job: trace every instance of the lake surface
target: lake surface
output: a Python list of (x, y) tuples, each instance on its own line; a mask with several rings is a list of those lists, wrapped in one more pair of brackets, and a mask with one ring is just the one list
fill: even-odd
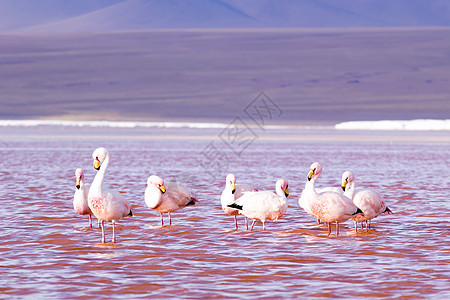
[[(238, 298), (246, 299), (269, 298), (361, 298), (444, 299), (450, 297), (450, 200), (450, 143), (448, 133), (360, 132), (325, 130), (305, 130), (264, 133), (231, 145), (221, 138), (220, 130), (200, 130), (52, 128), (6, 128), (0, 128), (0, 194), (2, 223), (0, 244), (1, 264), (0, 290), (3, 298), (200, 298)], [(351, 220), (342, 224), (340, 235), (327, 236), (327, 229), (299, 207), (297, 201), (304, 186), (310, 163), (320, 161), (324, 169), (316, 186), (339, 185), (342, 172), (349, 170), (355, 174), (357, 185), (377, 190), (395, 214), (374, 219), (369, 232), (355, 231)], [(76, 167), (85, 169), (86, 182), (90, 183), (95, 175), (91, 157), (93, 150), (101, 145), (110, 151), (111, 160), (105, 176), (105, 187), (120, 190), (131, 203), (134, 216), (121, 220), (116, 228), (117, 244), (111, 244), (111, 224), (106, 225), (106, 244), (101, 244), (101, 230), (89, 227), (87, 217), (77, 215), (72, 206)], [(275, 180), (282, 177), (289, 181), (288, 211), (278, 222), (266, 222), (266, 232), (258, 222), (252, 232), (244, 230), (242, 217), (238, 219), (240, 228), (235, 232), (233, 218), (224, 214), (220, 206), (220, 196), (227, 172), (234, 172), (238, 182), (251, 184), (261, 189), (274, 190)], [(178, 180), (194, 192), (199, 201), (198, 205), (172, 213), (172, 226), (160, 226), (159, 214), (147, 208), (144, 202), (146, 179), (151, 174), (157, 174), (166, 180)]]

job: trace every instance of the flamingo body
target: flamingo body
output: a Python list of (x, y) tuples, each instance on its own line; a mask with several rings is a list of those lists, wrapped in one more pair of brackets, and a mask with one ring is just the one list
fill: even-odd
[[(236, 216), (240, 214), (240, 211), (227, 206), (234, 203), (238, 199), (246, 192), (255, 192), (258, 190), (250, 185), (244, 184), (236, 184), (236, 177), (232, 174), (228, 174), (226, 178), (226, 184), (224, 189), (221, 195), (221, 202), (222, 210), (228, 215), (234, 216), (235, 224), (235, 229), (238, 230), (237, 220)], [(245, 221), (246, 227), (248, 230), (247, 219), (245, 216)]]
[(163, 226), (163, 213), (168, 213), (169, 217), (169, 223), (171, 226), (171, 218), (170, 213), (190, 205), (195, 205), (197, 201), (192, 195), (189, 190), (175, 183), (169, 182), (164, 183), (163, 179), (155, 175), (151, 175), (147, 181), (147, 187), (145, 191), (145, 202), (148, 207), (160, 213), (161, 217), (161, 226)]
[(386, 205), (384, 201), (380, 195), (376, 192), (372, 190), (368, 189), (359, 188), (355, 188), (355, 178), (353, 174), (349, 171), (345, 171), (342, 176), (342, 189), (345, 190), (344, 195), (351, 199), (352, 199), (353, 203), (357, 206), (363, 211), (363, 215), (356, 215), (351, 218), (355, 223), (355, 229), (357, 232), (357, 223), (366, 222), (366, 232), (367, 230), (367, 222), (376, 217), (382, 214), (387, 213), (393, 213)]
[(105, 172), (109, 163), (110, 157), (108, 151), (102, 147), (97, 149), (93, 152), (92, 156), (94, 160), (94, 166), (98, 171), (90, 187), (88, 198), (88, 203), (89, 207), (95, 216), (101, 221), (102, 235), (102, 243), (105, 243), (104, 222), (113, 222), (113, 233), (112, 242), (115, 243), (115, 223), (126, 216), (132, 216), (131, 206), (129, 201), (125, 199), (123, 195), (116, 191), (103, 188), (103, 183)]
[(276, 183), (276, 193), (268, 191), (246, 192), (232, 204), (227, 206), (239, 210), (239, 212), (249, 218), (254, 219), (250, 230), (252, 230), (256, 220), (263, 222), (263, 230), (265, 230), (265, 223), (267, 219), (274, 221), (276, 221), (286, 213), (288, 207), (286, 198), (289, 194), (288, 189), (288, 182), (283, 179), (279, 179)]
[(358, 214), (363, 213), (350, 199), (339, 193), (331, 192), (317, 193), (317, 192), (314, 186), (316, 181), (321, 174), (322, 168), (318, 162), (314, 162), (310, 167), (310, 171), (308, 175), (308, 180), (302, 193), (302, 195), (299, 201), (306, 211), (313, 216), (328, 223), (328, 234), (331, 233), (330, 223), (336, 222), (336, 235), (339, 235), (339, 223), (345, 221)]
[(92, 216), (93, 214), (88, 204), (88, 196), (90, 185), (84, 183), (84, 173), (83, 169), (79, 168), (75, 170), (76, 182), (76, 189), (74, 195), (73, 207), (76, 212), (81, 215), (89, 215), (89, 224), (92, 229)]

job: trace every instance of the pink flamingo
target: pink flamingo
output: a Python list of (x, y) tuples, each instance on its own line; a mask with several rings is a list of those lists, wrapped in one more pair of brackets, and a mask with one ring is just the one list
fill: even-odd
[(362, 222), (365, 222), (366, 233), (370, 227), (370, 220), (382, 214), (392, 214), (393, 212), (386, 206), (384, 201), (378, 193), (372, 190), (359, 188), (355, 188), (355, 178), (353, 174), (349, 171), (345, 171), (342, 176), (342, 190), (344, 191), (344, 195), (350, 199), (352, 199), (353, 203), (362, 210), (364, 215), (356, 215), (351, 218), (355, 223), (355, 230), (357, 233), (357, 223), (361, 221), (361, 228), (362, 226)]
[(94, 168), (98, 171), (91, 185), (88, 196), (88, 203), (89, 207), (95, 216), (101, 221), (102, 237), (102, 243), (105, 243), (105, 239), (104, 222), (112, 222), (113, 226), (113, 232), (112, 243), (116, 243), (115, 234), (115, 223), (124, 217), (133, 215), (130, 206), (130, 202), (125, 199), (123, 195), (116, 191), (112, 190), (103, 189), (103, 183), (105, 172), (109, 163), (110, 156), (108, 152), (105, 148), (101, 147), (95, 150), (92, 155), (94, 162)]
[(161, 226), (163, 226), (163, 213), (168, 213), (169, 219), (169, 225), (171, 225), (171, 213), (186, 206), (195, 205), (197, 201), (187, 189), (175, 183), (169, 182), (164, 183), (163, 179), (155, 175), (151, 175), (147, 180), (147, 187), (145, 191), (145, 202), (149, 208), (159, 212), (161, 217)]
[[(225, 187), (221, 195), (221, 204), (222, 208), (226, 214), (234, 216), (235, 230), (239, 229), (238, 228), (237, 221), (237, 215), (240, 215), (239, 210), (233, 209), (227, 206), (234, 203), (238, 199), (246, 192), (255, 192), (259, 190), (249, 185), (243, 184), (236, 184), (236, 177), (232, 174), (228, 174), (226, 178), (226, 182)], [(248, 230), (248, 226), (247, 217), (244, 216), (245, 220), (246, 229)]]
[(250, 230), (252, 230), (257, 219), (263, 223), (263, 230), (265, 230), (265, 223), (267, 219), (275, 221), (281, 217), (286, 213), (288, 207), (287, 198), (289, 194), (288, 183), (285, 179), (278, 179), (275, 187), (276, 193), (269, 191), (246, 192), (232, 204), (227, 206), (235, 209), (248, 218), (254, 219), (253, 220)]
[(313, 216), (327, 223), (328, 227), (328, 236), (331, 232), (331, 227), (330, 223), (336, 222), (336, 235), (339, 235), (339, 223), (347, 220), (354, 216), (362, 213), (362, 211), (348, 198), (339, 193), (331, 192), (317, 193), (314, 186), (322, 171), (322, 167), (318, 162), (314, 162), (311, 166), (307, 178), (308, 179), (305, 185), (305, 189), (303, 190), (301, 200), (305, 210), (306, 211)]
[(87, 201), (90, 185), (84, 183), (84, 171), (80, 168), (75, 169), (76, 183), (76, 189), (74, 195), (73, 207), (76, 212), (81, 215), (89, 215), (89, 223), (91, 229), (92, 227), (92, 216), (93, 214), (91, 210), (88, 205), (88, 201)]

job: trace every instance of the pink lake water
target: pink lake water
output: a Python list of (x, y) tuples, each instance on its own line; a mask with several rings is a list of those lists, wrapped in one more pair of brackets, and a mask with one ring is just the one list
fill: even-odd
[[(218, 130), (155, 129), (20, 128), (0, 127), (0, 194), (2, 223), (0, 243), (1, 263), (0, 290), (3, 298), (198, 298), (232, 298), (236, 299), (277, 298), (444, 299), (450, 297), (450, 192), (450, 143), (448, 133), (362, 132), (326, 130), (290, 130), (260, 134), (249, 144), (239, 144), (239, 153), (218, 137)], [(297, 202), (304, 185), (309, 166), (314, 160), (322, 163), (323, 171), (317, 187), (338, 185), (343, 171), (350, 170), (355, 174), (358, 185), (377, 190), (395, 214), (374, 219), (368, 232), (355, 233), (352, 221), (342, 223), (340, 236), (327, 236), (327, 229), (299, 207)], [(105, 187), (119, 190), (131, 202), (134, 216), (121, 220), (117, 227), (117, 244), (111, 244), (111, 224), (106, 225), (106, 244), (101, 243), (101, 230), (89, 228), (87, 217), (76, 215), (72, 205), (75, 182), (74, 169), (85, 168), (86, 181), (90, 183), (95, 175), (91, 157), (93, 150), (101, 145), (110, 151), (111, 160), (105, 176)], [(267, 222), (265, 232), (258, 223), (252, 232), (244, 230), (243, 219), (239, 218), (239, 230), (235, 231), (232, 217), (225, 215), (220, 206), (220, 196), (227, 172), (233, 172), (239, 182), (251, 184), (261, 189), (273, 190), (276, 179), (282, 177), (289, 181), (288, 211), (278, 222)], [(157, 174), (166, 180), (178, 180), (194, 192), (199, 201), (198, 205), (172, 213), (172, 226), (160, 226), (159, 215), (145, 206), (144, 193), (147, 176)]]

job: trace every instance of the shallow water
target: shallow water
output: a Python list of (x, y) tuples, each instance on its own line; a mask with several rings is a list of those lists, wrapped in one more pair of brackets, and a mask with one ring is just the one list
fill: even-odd
[[(211, 139), (196, 132), (182, 138), (145, 138), (133, 136), (131, 128), (129, 134), (68, 135), (64, 132), (33, 131), (28, 134), (3, 135), (0, 144), (0, 198), (3, 223), (0, 242), (1, 264), (0, 290), (4, 298), (178, 298), (298, 298), (302, 297), (383, 298), (443, 299), (450, 297), (449, 176), (450, 146), (448, 142), (403, 142), (381, 141), (342, 142), (324, 139), (318, 141), (287, 138), (283, 140), (257, 139), (238, 155), (217, 139)], [(358, 185), (377, 190), (395, 214), (374, 219), (369, 232), (355, 232), (351, 221), (342, 224), (340, 236), (327, 236), (327, 229), (299, 208), (297, 201), (305, 182), (309, 166), (314, 161), (321, 161), (323, 170), (318, 186), (338, 185), (343, 171), (350, 170), (355, 174)], [(111, 154), (111, 161), (105, 176), (105, 186), (120, 190), (132, 204), (134, 216), (120, 221), (116, 231), (118, 242), (111, 245), (111, 224), (106, 226), (107, 244), (101, 244), (101, 230), (89, 228), (87, 217), (76, 215), (72, 206), (75, 183), (74, 170), (79, 167), (84, 168), (87, 182), (91, 182), (95, 174), (91, 159), (91, 152), (98, 146), (105, 146)], [(234, 230), (233, 218), (224, 214), (220, 207), (220, 197), (226, 174), (232, 170), (239, 182), (250, 183), (260, 188), (273, 190), (276, 179), (282, 177), (289, 181), (289, 209), (281, 220), (266, 223), (266, 232), (258, 223), (252, 232), (244, 230), (243, 219), (239, 218), (239, 231)], [(153, 173), (169, 180), (176, 178), (193, 190), (200, 202), (198, 206), (185, 208), (172, 214), (172, 226), (160, 226), (159, 215), (146, 207), (143, 198), (147, 176)], [(207, 156), (218, 157), (214, 165), (207, 165)], [(213, 153), (210, 142), (221, 151)]]

